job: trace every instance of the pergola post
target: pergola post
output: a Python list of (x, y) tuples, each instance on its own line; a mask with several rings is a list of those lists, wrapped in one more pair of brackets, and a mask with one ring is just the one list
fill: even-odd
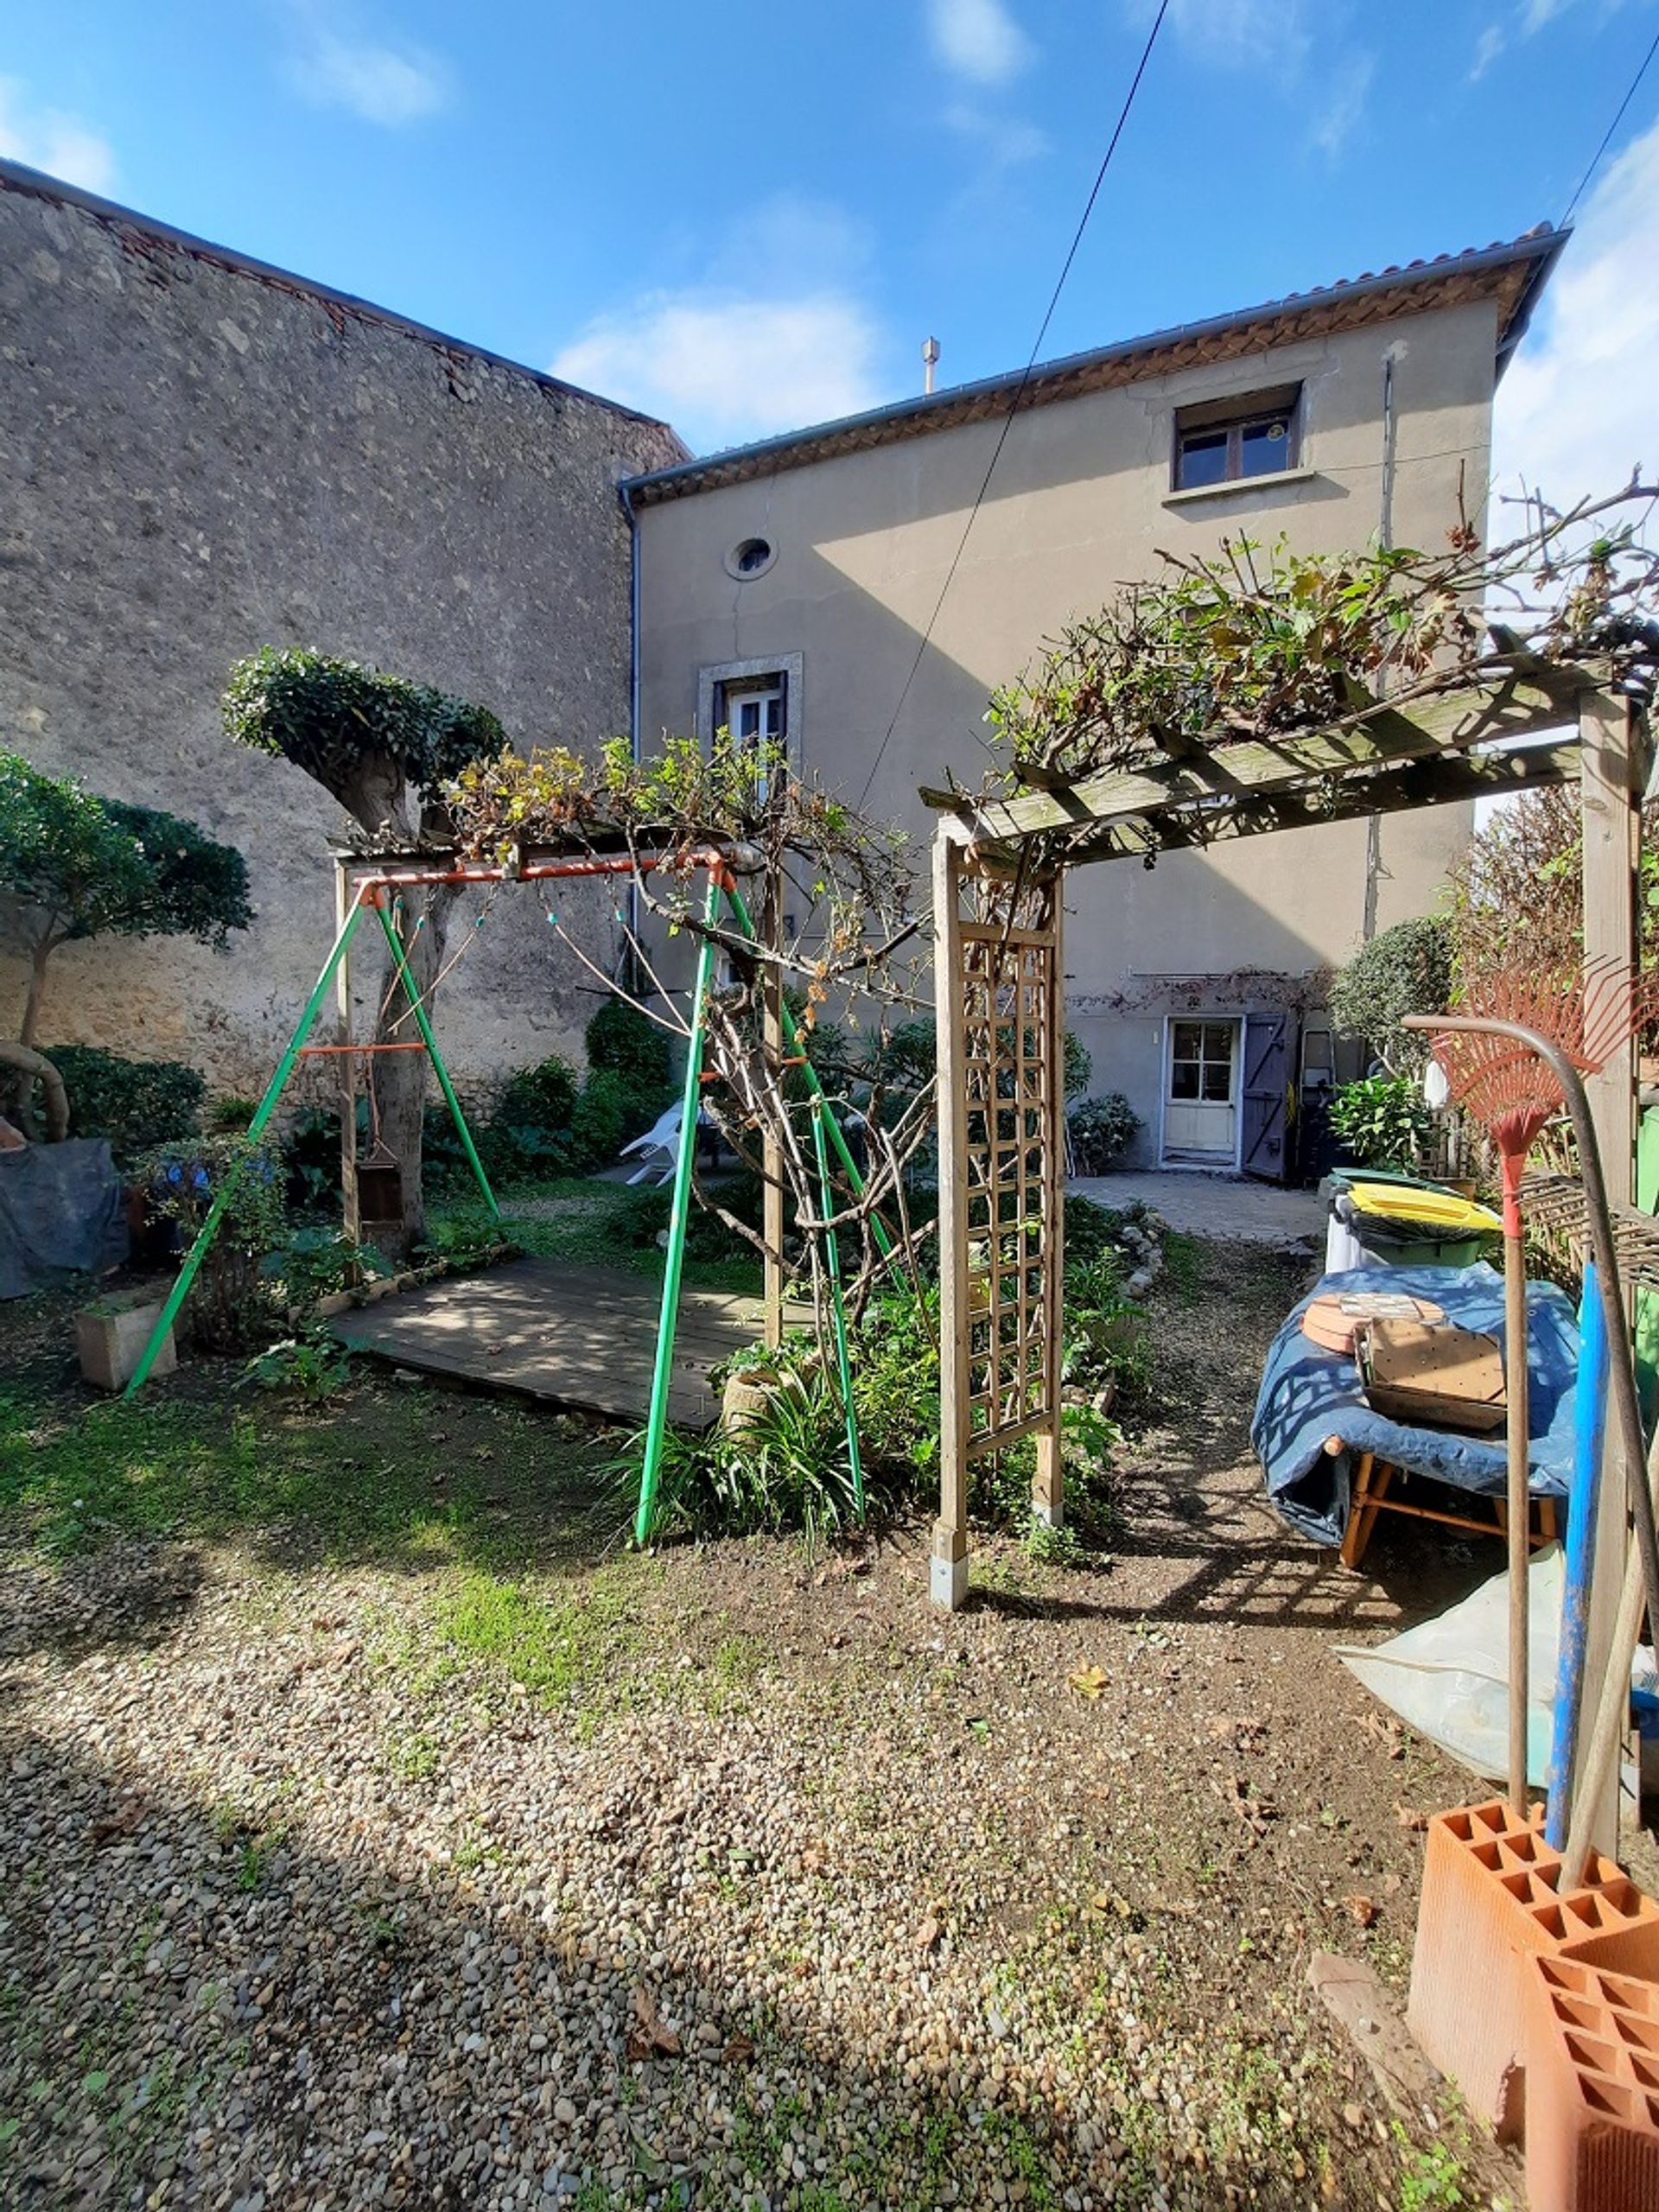
[(1061, 1391), (1061, 1366), (1064, 1332), (1065, 1142), (1064, 907), (1065, 873), (1061, 868), (1052, 880), (1052, 977), (1046, 992), (1042, 1142), (1044, 1147), (1042, 1257), (1044, 1274), (1044, 1401), (1050, 1420), (1036, 1438), (1032, 1510), (1038, 1520), (1054, 1529), (1064, 1524)]
[(935, 833), (932, 864), (938, 1141), (938, 1230), (941, 1292), (940, 1355), (940, 1511), (933, 1533), (929, 1589), (933, 1603), (953, 1611), (962, 1606), (968, 1592), (967, 1478), (969, 1431), (969, 1306), (965, 1046), (962, 985), (962, 834), (957, 823), (944, 818)]
[[(1636, 733), (1630, 703), (1618, 694), (1598, 690), (1583, 696), (1580, 713), (1580, 814), (1582, 836), (1583, 952), (1587, 972), (1636, 974), (1636, 890), (1641, 825)], [(1625, 1469), (1616, 1425), (1609, 1423), (1601, 1453), (1594, 1559), (1591, 1576), (1584, 1675), (1586, 1718), (1593, 1713), (1596, 1691), (1609, 1668), (1630, 1541)], [(1610, 1205), (1628, 1206), (1632, 1197), (1637, 1039), (1632, 1036), (1586, 1084)], [(1588, 1809), (1592, 1847), (1611, 1857), (1617, 1853), (1619, 1760), (1613, 1759), (1597, 1802)]]

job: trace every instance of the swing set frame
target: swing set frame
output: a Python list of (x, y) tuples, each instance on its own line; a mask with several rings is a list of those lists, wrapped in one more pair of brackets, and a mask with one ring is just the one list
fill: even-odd
[[(707, 882), (695, 973), (652, 1385), (632, 1535), (643, 1548), (656, 1533), (678, 1307), (691, 1203), (696, 1121), (702, 1085), (706, 1006), (715, 977), (715, 930), (722, 905), (740, 936), (757, 947), (760, 941), (737, 878), (759, 866), (751, 847), (704, 839), (666, 851), (569, 853), (555, 847), (516, 847), (501, 863), (464, 861), (457, 854), (340, 857), (337, 864), (336, 936), (245, 1133), (249, 1146), (258, 1144), (302, 1057), (339, 1056), (345, 1071), (342, 1131), (347, 1226), (355, 1230), (355, 1070), (359, 1056), (418, 1049), (426, 1052), (475, 1182), (496, 1229), (504, 1227), (499, 1208), (447, 1067), (395, 920), (406, 891), (441, 887), (639, 875), (656, 870), (703, 871)], [(855, 1511), (864, 1519), (865, 1492), (837, 1251), (830, 1156), (832, 1148), (855, 1196), (864, 1195), (864, 1179), (809, 1055), (805, 1032), (776, 1005), (768, 1008), (768, 1045), (776, 1050), (784, 1021), (808, 1087), (837, 1368)], [(348, 954), (366, 914), (380, 924), (396, 988), (400, 985), (419, 1033), (415, 1039), (351, 1040)], [(131, 1401), (147, 1383), (249, 1164), (245, 1156), (226, 1174), (184, 1259), (123, 1396)], [(766, 1341), (775, 1348), (782, 1314), (781, 1183), (773, 1141), (767, 1139)], [(318, 1046), (308, 1042), (332, 987), (335, 990), (342, 1041)], [(884, 1224), (872, 1216), (873, 1230), (884, 1254), (894, 1249)]]

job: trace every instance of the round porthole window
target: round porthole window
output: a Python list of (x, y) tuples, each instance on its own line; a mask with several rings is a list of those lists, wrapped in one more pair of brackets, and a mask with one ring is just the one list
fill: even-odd
[(725, 564), (729, 574), (739, 580), (751, 580), (765, 573), (774, 563), (775, 550), (769, 541), (763, 537), (754, 537), (744, 539), (735, 545), (728, 555)]

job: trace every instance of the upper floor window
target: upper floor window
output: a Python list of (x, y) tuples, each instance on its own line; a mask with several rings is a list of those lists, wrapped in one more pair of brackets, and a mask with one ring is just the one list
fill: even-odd
[(1183, 408), (1176, 413), (1173, 486), (1179, 491), (1224, 485), (1293, 469), (1300, 465), (1300, 387), (1291, 386), (1229, 400)]
[(733, 740), (741, 747), (767, 741), (781, 742), (785, 733), (785, 684), (781, 677), (772, 681), (744, 685), (730, 684), (724, 686), (725, 721)]

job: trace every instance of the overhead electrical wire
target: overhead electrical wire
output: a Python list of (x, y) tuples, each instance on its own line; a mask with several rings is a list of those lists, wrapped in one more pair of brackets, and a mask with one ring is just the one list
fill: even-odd
[(915, 680), (1026, 390), (1154, 48), (1171, 0), (1160, 0), (1107, 148), (1098, 168), (1029, 355), (1002, 423), (988, 463), (877, 753), (861, 791), (860, 805), (868, 797)]
[(1595, 175), (1609, 146), (1633, 100), (1650, 65), (1659, 53), (1659, 34), (1656, 34), (1590, 163), (1576, 188), (1563, 215), (1560, 227), (1565, 228), (1571, 220), (1573, 212)]

